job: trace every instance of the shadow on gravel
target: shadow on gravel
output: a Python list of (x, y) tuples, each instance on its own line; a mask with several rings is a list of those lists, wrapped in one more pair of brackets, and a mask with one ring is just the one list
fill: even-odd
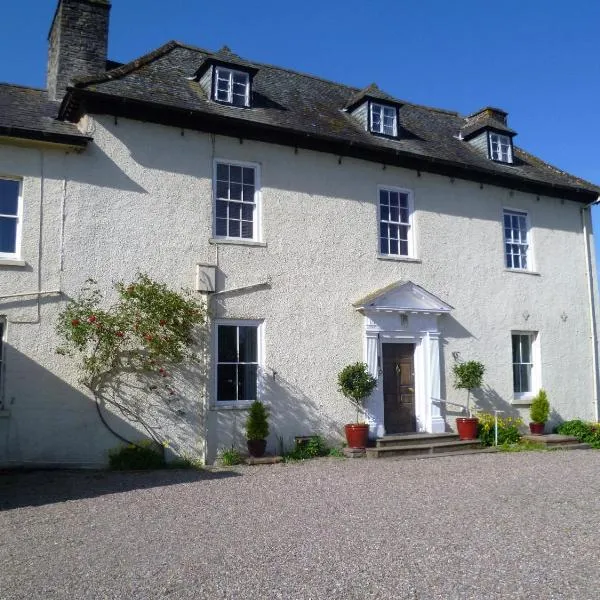
[(54, 471), (8, 472), (0, 475), (0, 511), (30, 506), (37, 506), (131, 491), (240, 476), (238, 473), (226, 471), (218, 472), (173, 469), (147, 472), (138, 471), (124, 472), (96, 471)]

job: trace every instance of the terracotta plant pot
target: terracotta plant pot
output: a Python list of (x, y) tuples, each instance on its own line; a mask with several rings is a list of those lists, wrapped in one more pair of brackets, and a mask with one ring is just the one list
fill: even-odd
[(345, 427), (345, 433), (347, 442), (349, 448), (364, 448), (368, 445), (369, 424), (347, 424)]
[(544, 435), (545, 423), (538, 423), (530, 422), (529, 425), (530, 431), (532, 435)]
[(251, 457), (259, 458), (264, 456), (267, 442), (263, 439), (264, 440), (247, 440), (247, 445), (248, 451)]
[(456, 419), (456, 424), (460, 440), (473, 440), (477, 439), (478, 435), (478, 418), (461, 417)]

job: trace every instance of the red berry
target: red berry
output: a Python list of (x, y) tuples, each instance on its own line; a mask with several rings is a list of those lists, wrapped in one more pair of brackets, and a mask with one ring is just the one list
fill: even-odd
[(160, 368), (159, 370), (159, 374), (160, 372), (161, 374), (165, 372), (164, 368)]
[(145, 334), (144, 337), (147, 341), (152, 341), (153, 337), (151, 334)]
[(94, 323), (97, 319), (95, 315), (91, 315), (88, 319), (89, 324), (90, 323)]
[(72, 326), (77, 327), (80, 323), (81, 322), (77, 319), (73, 319), (71, 322)]
[(163, 319), (162, 318), (159, 322), (160, 326), (162, 326), (166, 325), (167, 321)]
[(120, 338), (124, 337), (124, 333), (121, 331), (117, 331), (115, 335)]

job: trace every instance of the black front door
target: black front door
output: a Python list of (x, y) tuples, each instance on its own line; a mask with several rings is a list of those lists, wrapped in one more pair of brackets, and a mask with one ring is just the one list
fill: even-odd
[(414, 387), (414, 344), (384, 343), (382, 347), (383, 369), (384, 417), (384, 423), (386, 434), (392, 434), (416, 432), (415, 402)]

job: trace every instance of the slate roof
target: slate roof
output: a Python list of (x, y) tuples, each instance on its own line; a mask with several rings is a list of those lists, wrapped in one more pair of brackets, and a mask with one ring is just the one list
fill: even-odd
[(73, 144), (79, 146), (85, 145), (89, 139), (79, 131), (74, 124), (57, 120), (57, 116), (60, 103), (48, 100), (46, 90), (8, 84), (0, 83), (0, 135), (19, 138), (46, 140), (52, 142)]
[(474, 122), (466, 123), (460, 130), (464, 139), (468, 139), (481, 130), (485, 128), (490, 128), (507, 134), (508, 135), (512, 136), (516, 135), (516, 131), (510, 128), (502, 122), (490, 116), (486, 116)]

